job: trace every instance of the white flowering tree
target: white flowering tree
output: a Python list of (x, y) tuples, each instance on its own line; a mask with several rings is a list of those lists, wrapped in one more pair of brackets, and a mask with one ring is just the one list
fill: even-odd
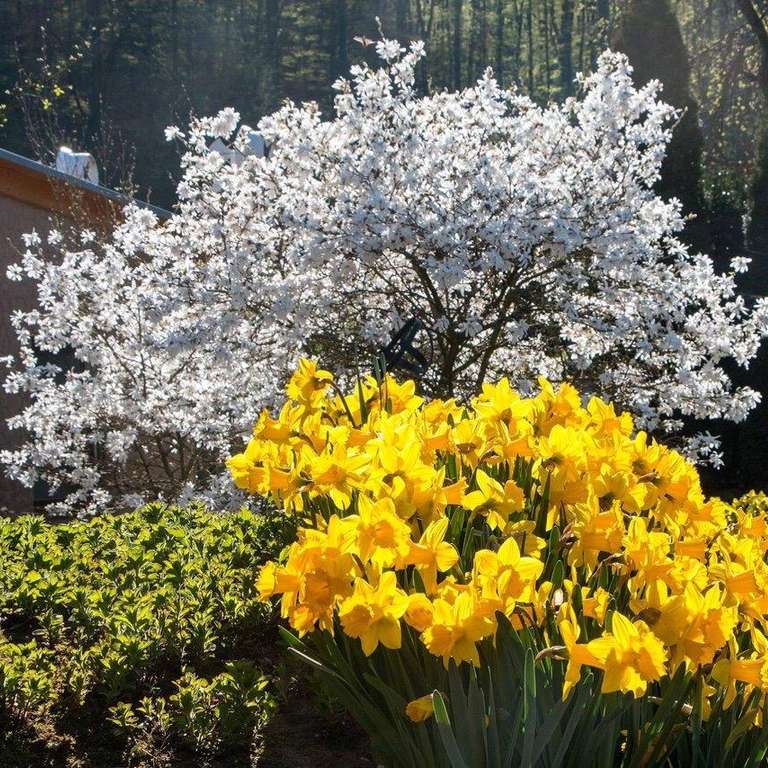
[[(384, 68), (355, 67), (350, 80), (337, 83), (336, 116), (324, 122), (315, 104), (287, 104), (257, 126), (270, 147), (266, 158), (247, 153), (248, 134), (233, 109), (193, 123), (187, 134), (173, 128), (166, 133), (185, 147), (177, 213), (166, 224), (135, 207), (106, 243), (83, 238), (82, 246), (44, 259), (34, 235), (13, 277), (38, 281), (40, 309), (14, 318), (24, 350), (5, 383), (8, 390), (30, 392), (32, 404), (11, 423), (29, 435), (21, 449), (1, 456), (11, 474), (29, 483), (39, 477), (70, 489), (68, 505), (95, 510), (129, 494), (176, 496), (221, 491), (220, 462), (275, 396), (299, 353), (318, 355), (337, 371), (365, 369), (396, 328), (412, 318), (423, 328), (415, 341), (429, 362), (421, 385), (433, 394), (464, 396), (487, 378), (509, 375), (519, 387), (533, 386), (537, 375), (573, 380), (583, 391), (603, 394), (632, 410), (649, 430), (679, 431), (682, 417), (743, 419), (757, 399), (755, 391), (734, 387), (721, 364), (727, 357), (746, 367), (768, 328), (768, 305), (749, 306), (735, 291), (733, 273), (747, 267), (738, 259), (727, 274), (718, 274), (708, 256), (690, 254), (676, 237), (684, 225), (677, 202), (661, 200), (653, 191), (676, 114), (660, 100), (658, 83), (636, 90), (626, 58), (609, 52), (601, 57), (594, 73), (580, 79), (580, 96), (561, 105), (542, 107), (496, 83), (490, 72), (471, 89), (421, 98), (414, 90), (414, 69), (424, 50), (386, 41), (377, 44)], [(717, 461), (715, 442), (704, 435), (689, 441), (689, 449)], [(68, 348), (78, 364), (66, 371), (40, 360)], [(213, 150), (215, 137), (244, 154)]]

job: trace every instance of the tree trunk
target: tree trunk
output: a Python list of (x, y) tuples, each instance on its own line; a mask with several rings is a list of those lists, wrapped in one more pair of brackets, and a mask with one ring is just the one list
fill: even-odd
[(334, 30), (335, 42), (333, 76), (334, 80), (343, 75), (347, 74), (349, 70), (348, 49), (348, 13), (347, 0), (335, 0), (335, 19)]
[(543, 7), (543, 16), (540, 23), (540, 31), (544, 41), (544, 57), (545, 75), (546, 97), (548, 101), (551, 95), (551, 69), (550, 46), (550, 8), (549, 3), (545, 0)]
[(496, 5), (496, 24), (495, 47), (495, 74), (499, 83), (503, 86), (504, 80), (504, 25), (505, 21), (504, 16), (504, 4), (503, 0), (497, 0)]
[(533, 97), (535, 85), (534, 74), (534, 46), (533, 23), (532, 0), (528, 0), (527, 9), (528, 55), (528, 84), (529, 96)]
[(280, 26), (281, 4), (280, 0), (267, 0), (265, 10), (264, 45), (264, 51), (265, 69), (268, 73), (268, 80), (265, 91), (268, 95), (265, 106), (267, 110), (275, 109), (279, 100), (281, 89), (281, 64), (280, 35), (279, 30)]
[(401, 44), (407, 40), (408, 36), (408, 12), (409, 0), (397, 0), (396, 5), (396, 37)]
[(86, 130), (86, 140), (95, 143), (101, 122), (102, 92), (102, 79), (104, 74), (103, 61), (101, 18), (102, 5), (101, 0), (88, 0), (86, 11), (87, 26), (90, 30), (90, 52), (91, 62), (88, 93), (89, 109)]
[[(426, 18), (422, 7), (422, 0), (416, 0), (416, 17), (418, 28), (419, 39), (424, 42), (425, 47), (429, 50), (432, 37), (432, 32), (435, 15), (435, 8), (436, 0), (430, 0), (428, 14)], [(417, 82), (417, 87), (421, 93), (426, 94), (428, 91), (428, 62), (427, 57), (423, 57), (419, 63), (416, 74)]]
[(480, 75), (488, 66), (488, 10), (486, 0), (482, 0), (481, 6), (480, 43), (479, 49), (480, 63)]
[(178, 82), (178, 0), (172, 0), (171, 5), (171, 66), (172, 78), (174, 82)]
[(467, 69), (466, 80), (470, 85), (476, 78), (476, 59), (479, 21), (478, 16), (478, 4), (479, 0), (471, 0), (471, 9), (469, 35), (469, 43), (467, 61)]
[(453, 0), (453, 32), (452, 55), (452, 83), (454, 90), (460, 90), (462, 83), (461, 75), (462, 71), (461, 61), (462, 57), (462, 30), (463, 0)]
[[(751, 249), (758, 252), (762, 262), (768, 259), (768, 127), (763, 132), (759, 148), (758, 160), (751, 186), (751, 214), (747, 236), (748, 244)], [(768, 104), (768, 29), (757, 9), (751, 0), (737, 0), (738, 5), (757, 41), (761, 52), (761, 64), (758, 75), (758, 80), (765, 100)], [(759, 268), (764, 266), (760, 263)]]
[(765, 97), (768, 101), (768, 30), (765, 25), (759, 12), (751, 0), (737, 0), (737, 4), (756, 38), (761, 51), (761, 64), (759, 72), (759, 83)]
[(520, 85), (521, 59), (523, 44), (523, 38), (524, 16), (522, 5), (522, 0), (518, 4), (518, 0), (514, 0), (513, 7), (513, 12), (515, 35), (515, 39), (513, 47), (511, 81), (518, 85)]
[(559, 49), (561, 96), (570, 96), (573, 91), (573, 82), (574, 78), (572, 42), (574, 6), (573, 0), (562, 0), (561, 12)]

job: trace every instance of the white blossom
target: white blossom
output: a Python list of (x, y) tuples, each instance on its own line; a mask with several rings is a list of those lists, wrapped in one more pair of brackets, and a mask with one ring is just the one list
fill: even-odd
[(240, 114), (229, 106), (220, 111), (215, 117), (206, 119), (202, 121), (202, 125), (204, 125), (208, 134), (212, 136), (227, 138), (235, 131), (240, 119)]
[(730, 260), (730, 265), (732, 270), (737, 273), (744, 273), (748, 271), (752, 259), (747, 257), (740, 256), (734, 257)]
[(169, 142), (179, 139), (183, 139), (183, 134), (181, 130), (176, 126), (167, 126), (164, 132), (165, 140)]

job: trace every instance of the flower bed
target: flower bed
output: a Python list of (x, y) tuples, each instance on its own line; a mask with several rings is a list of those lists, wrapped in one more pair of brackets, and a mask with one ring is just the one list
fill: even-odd
[(288, 386), (289, 398), (276, 420), (263, 413), (246, 450), (228, 462), (239, 487), (271, 499), (305, 521), (284, 559), (264, 565), (257, 585), (264, 601), (279, 595), (281, 612), (295, 633), (284, 632), (291, 649), (314, 666), (323, 681), (370, 733), (376, 754), (389, 766), (613, 765), (758, 765), (768, 750), (765, 692), (768, 688), (768, 645), (763, 630), (768, 603), (766, 500), (755, 495), (732, 505), (704, 497), (696, 470), (679, 453), (634, 430), (632, 418), (593, 396), (586, 404), (574, 388), (541, 380), (538, 395), (523, 397), (504, 380), (485, 386), (469, 405), (418, 397), (413, 382), (399, 383), (390, 377), (368, 378), (348, 397), (341, 396), (329, 373), (304, 360)]

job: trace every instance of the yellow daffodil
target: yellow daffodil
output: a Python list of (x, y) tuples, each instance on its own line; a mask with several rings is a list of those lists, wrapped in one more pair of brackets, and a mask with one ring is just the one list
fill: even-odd
[(611, 593), (599, 586), (592, 595), (582, 598), (583, 612), (585, 616), (595, 619), (600, 625), (604, 625), (607, 611), (611, 598)]
[(405, 711), (406, 716), (414, 723), (420, 723), (425, 721), (434, 715), (433, 695), (429, 694), (410, 701), (406, 706)]
[(737, 695), (737, 683), (742, 683), (745, 699), (756, 689), (768, 694), (768, 642), (763, 634), (758, 630), (753, 630), (751, 634), (754, 651), (748, 658), (741, 658), (723, 657), (716, 662), (712, 670), (712, 677), (718, 684), (727, 689), (723, 704), (724, 709), (728, 709), (733, 703)]
[(449, 571), (458, 561), (459, 556), (454, 546), (444, 540), (448, 530), (449, 522), (448, 518), (444, 517), (429, 524), (417, 543), (412, 541), (406, 562), (415, 566), (421, 577), (428, 594), (434, 593), (437, 585), (437, 574)]
[[(763, 634), (768, 621), (768, 498), (755, 493), (731, 504), (704, 495), (697, 471), (683, 455), (634, 430), (631, 417), (595, 396), (585, 406), (575, 388), (540, 380), (541, 391), (533, 397), (522, 396), (506, 379), (485, 386), (466, 406), (452, 400), (423, 402), (413, 382), (365, 378), (348, 397), (332, 388), (332, 375), (304, 359), (287, 387), (289, 398), (276, 417), (262, 412), (246, 447), (226, 463), (237, 487), (267, 498), (306, 521), (279, 563), (266, 563), (257, 574), (256, 587), (261, 600), (279, 599), (281, 616), (300, 634), (341, 631), (359, 640), (367, 656), (381, 644), (393, 650), (419, 641), (446, 665), (452, 660), (480, 665), (479, 642), (495, 636), (499, 611), (507, 616), (503, 632), (530, 632), (553, 663), (566, 662), (563, 696), (580, 684), (584, 665), (602, 674), (602, 692), (646, 696), (649, 686), (682, 666), (712, 674), (697, 690), (705, 718), (717, 687), (724, 689), (724, 705), (768, 698), (768, 642)], [(420, 723), (432, 715), (432, 696), (426, 695), (407, 703), (405, 716)], [(549, 499), (541, 535), (540, 503), (546, 487)], [(460, 558), (459, 549), (472, 559), (470, 572)], [(429, 690), (427, 682), (414, 679), (414, 690)]]
[(476, 643), (492, 634), (495, 628), (495, 622), (488, 617), (477, 613), (472, 595), (466, 591), (458, 595), (453, 604), (439, 598), (434, 601), (434, 610), (431, 625), (423, 632), (422, 640), (431, 653), (442, 658), (445, 667), (452, 658), (457, 664), (466, 661), (476, 666), (481, 665)]
[(490, 447), (487, 441), (483, 422), (473, 419), (465, 419), (458, 422), (451, 432), (451, 443), (461, 464), (470, 468), (476, 467), (484, 455), (489, 452)]
[(408, 603), (404, 617), (406, 623), (420, 633), (424, 631), (431, 625), (434, 611), (433, 605), (430, 599), (423, 593), (417, 592), (408, 595)]
[(346, 518), (347, 523), (355, 527), (357, 553), (364, 563), (371, 561), (380, 569), (388, 568), (406, 556), (410, 547), (410, 527), (396, 513), (394, 504), (390, 498), (384, 498), (374, 502), (365, 496), (359, 496), (357, 507), (359, 513), (355, 516)]
[(503, 486), (479, 468), (474, 476), (479, 489), (464, 496), (463, 505), (469, 510), (486, 517), (489, 526), (493, 529), (503, 530), (509, 519), (510, 514), (521, 511), (524, 503), (523, 491), (510, 479)]
[(581, 631), (575, 613), (570, 605), (563, 605), (559, 612), (558, 627), (567, 653), (568, 663), (566, 669), (563, 688), (563, 699), (567, 698), (571, 690), (579, 681), (581, 677), (581, 670), (584, 665), (602, 669), (604, 664), (590, 649), (588, 644), (578, 643)]
[(611, 632), (587, 643), (588, 651), (599, 660), (604, 673), (601, 691), (607, 693), (618, 691), (639, 697), (645, 693), (648, 683), (658, 680), (667, 673), (666, 666), (667, 652), (663, 644), (654, 634), (643, 621), (632, 622), (621, 614), (615, 612), (612, 617)]
[(725, 605), (724, 601), (725, 595), (715, 585), (703, 594), (694, 584), (688, 584), (682, 594), (670, 597), (660, 608), (659, 620), (653, 624), (653, 631), (668, 647), (673, 648), (672, 661), (675, 666), (680, 663), (699, 665), (711, 663), (717, 650), (725, 646), (738, 621), (737, 607)]
[(480, 585), (486, 587), (486, 595), (489, 588), (494, 590), (500, 601), (500, 609), (510, 616), (518, 602), (531, 602), (536, 592), (536, 581), (543, 571), (544, 564), (536, 558), (521, 556), (520, 550), (515, 540), (510, 538), (503, 543), (497, 552), (483, 550), (476, 552), (474, 570), (477, 575)]
[(603, 436), (611, 436), (615, 431), (625, 436), (629, 436), (633, 429), (633, 424), (632, 417), (626, 412), (617, 415), (614, 406), (596, 397), (592, 397), (589, 402), (586, 409), (597, 434)]
[(346, 634), (361, 641), (362, 649), (366, 656), (370, 656), (380, 643), (390, 649), (398, 649), (401, 644), (401, 628), (400, 619), (408, 607), (408, 597), (397, 585), (395, 573), (389, 570), (381, 576), (377, 587), (373, 587), (365, 580), (361, 578), (356, 579), (353, 594), (343, 601), (339, 609), (339, 618)]
[(298, 368), (291, 378), (286, 388), (287, 396), (308, 410), (316, 408), (321, 401), (329, 387), (333, 382), (333, 377), (331, 373), (319, 368), (316, 361), (301, 358)]
[(353, 492), (361, 488), (364, 482), (363, 470), (370, 462), (365, 454), (355, 453), (343, 445), (335, 445), (333, 452), (327, 452), (317, 455), (307, 447), (301, 456), (305, 461), (310, 478), (305, 489), (312, 497), (327, 495), (338, 509), (347, 509), (350, 505)]

